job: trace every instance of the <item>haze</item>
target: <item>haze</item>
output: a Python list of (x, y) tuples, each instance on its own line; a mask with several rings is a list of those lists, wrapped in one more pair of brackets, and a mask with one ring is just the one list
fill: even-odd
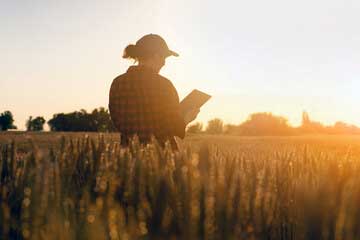
[(289, 1), (282, 0), (266, 1), (168, 1), (164, 0), (142, 1), (95, 1), (3, 0), (0, 4), (0, 56), (0, 112), (9, 110), (14, 114), (15, 124), (23, 130), (28, 116), (44, 116), (48, 121), (54, 113), (75, 111), (83, 108), (89, 111), (96, 107), (107, 106), (110, 84), (115, 77), (125, 71), (132, 62), (121, 58), (124, 47), (148, 33), (157, 33), (164, 37), (170, 47), (181, 54), (179, 58), (169, 58), (161, 74), (171, 79), (182, 98), (196, 87), (214, 96), (202, 109), (198, 120), (204, 122), (217, 116), (229, 123), (240, 123), (252, 112), (270, 112), (287, 117), (292, 125), (300, 124), (302, 110), (306, 110), (313, 119), (329, 125), (338, 120), (360, 125), (359, 91), (360, 87), (360, 27), (360, 2), (347, 0)]

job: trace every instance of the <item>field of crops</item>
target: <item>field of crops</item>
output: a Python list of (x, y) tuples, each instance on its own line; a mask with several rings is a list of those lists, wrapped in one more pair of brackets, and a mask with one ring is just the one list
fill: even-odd
[(41, 133), (37, 134), (15, 133), (0, 134), (0, 239), (276, 239), (308, 239), (313, 240), (328, 239), (351, 240), (360, 239), (360, 146), (360, 137), (348, 136), (268, 137), (188, 136), (179, 152), (172, 152), (169, 147), (162, 149), (154, 143), (143, 147), (135, 141), (126, 149), (119, 147), (117, 134), (98, 135)]

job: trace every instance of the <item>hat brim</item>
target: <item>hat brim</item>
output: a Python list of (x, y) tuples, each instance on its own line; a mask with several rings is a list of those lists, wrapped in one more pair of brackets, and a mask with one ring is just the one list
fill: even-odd
[(172, 56), (178, 57), (179, 55), (179, 54), (171, 50), (168, 50), (167, 55), (167, 57)]

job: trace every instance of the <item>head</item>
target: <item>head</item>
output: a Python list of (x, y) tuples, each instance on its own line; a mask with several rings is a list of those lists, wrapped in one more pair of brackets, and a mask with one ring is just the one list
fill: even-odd
[(170, 56), (179, 56), (176, 52), (171, 51), (168, 47), (164, 39), (158, 35), (152, 34), (148, 34), (150, 35), (146, 35), (137, 41), (136, 44), (131, 44), (126, 47), (124, 51), (123, 58), (129, 59), (133, 59), (141, 65), (145, 66), (152, 69), (157, 72), (159, 72), (161, 68), (165, 65), (165, 59)]

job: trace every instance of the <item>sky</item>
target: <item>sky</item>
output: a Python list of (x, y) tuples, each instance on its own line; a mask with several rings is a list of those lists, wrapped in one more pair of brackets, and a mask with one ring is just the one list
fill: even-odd
[(360, 1), (350, 0), (304, 0), (300, 1), (286, 0), (225, 0), (221, 1), (203, 0), (196, 1), (186, 0), (177, 1), (161, 0), (110, 0), (106, 1), (94, 0), (0, 0), (0, 112), (10, 110), (19, 129), (25, 129), (25, 121), (30, 116), (44, 116), (47, 121), (56, 113), (85, 109), (89, 111), (100, 106), (107, 107), (109, 89), (113, 79), (124, 72), (133, 62), (122, 58), (123, 49), (129, 44), (134, 43), (145, 34), (153, 33), (161, 35), (172, 49), (181, 55), (177, 58), (168, 58), (161, 74), (170, 79), (178, 91), (181, 99), (195, 88), (214, 96), (201, 110), (196, 121), (205, 122), (218, 116), (228, 123), (240, 124), (253, 112), (269, 112), (286, 117), (293, 126), (301, 124), (301, 114), (305, 109), (312, 119), (328, 124), (340, 121), (360, 125), (360, 109), (357, 105), (360, 101), (360, 27)]

